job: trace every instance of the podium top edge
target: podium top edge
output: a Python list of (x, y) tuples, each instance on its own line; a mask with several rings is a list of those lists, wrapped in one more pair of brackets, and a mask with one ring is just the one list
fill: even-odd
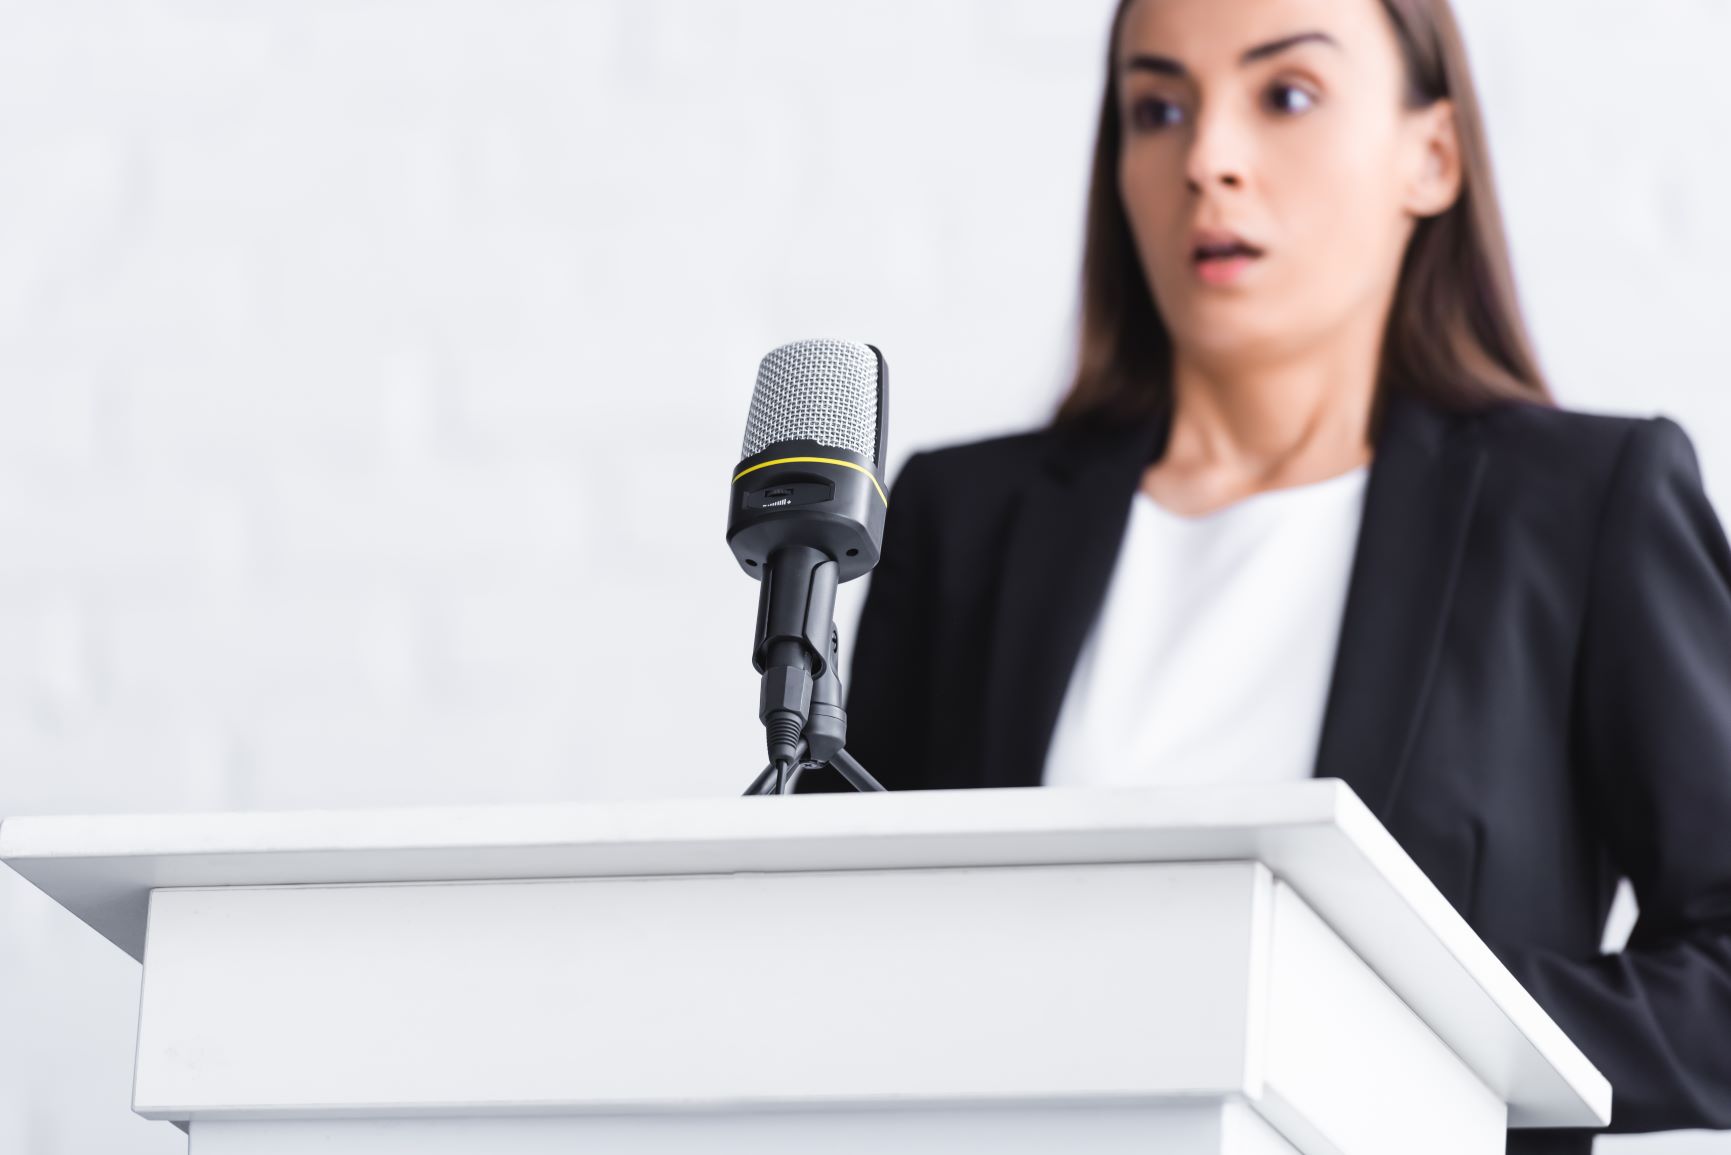
[(644, 844), (673, 840), (735, 841), (765, 838), (1020, 833), (1142, 828), (1156, 830), (1308, 826), (1371, 817), (1349, 786), (1339, 779), (1318, 778), (1284, 783), (1104, 788), (1014, 788), (750, 797), (646, 799), (506, 805), (121, 814), (26, 815), (0, 819), (0, 860), (17, 868), (35, 860), (374, 850), (479, 849), (591, 844)]

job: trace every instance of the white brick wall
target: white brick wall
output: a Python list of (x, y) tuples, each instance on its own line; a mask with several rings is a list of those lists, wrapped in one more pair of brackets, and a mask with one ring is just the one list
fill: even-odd
[[(783, 339), (831, 333), (879, 342), (894, 367), (893, 462), (915, 447), (1026, 424), (1047, 411), (1066, 366), (1084, 180), (1109, 0), (882, 0), (862, 7), (781, 0), (528, 0), (502, 5), (396, 0), (221, 4), (205, 0), (0, 0), (0, 814), (477, 802), (734, 793), (760, 768), (761, 739), (748, 652), (756, 587), (738, 575), (722, 541), (724, 493), (758, 356)], [(1548, 368), (1571, 404), (1677, 416), (1694, 434), (1721, 509), (1731, 507), (1731, 382), (1723, 342), (1731, 236), (1731, 98), (1717, 67), (1731, 24), (1726, 0), (1463, 0), (1528, 305)], [(138, 968), (7, 872), (0, 891), (0, 1153), (183, 1152), (181, 1133), (127, 1111)], [(1602, 1141), (1606, 1151), (1731, 1152), (1731, 1136)], [(839, 617), (847, 633), (861, 590), (847, 587)]]

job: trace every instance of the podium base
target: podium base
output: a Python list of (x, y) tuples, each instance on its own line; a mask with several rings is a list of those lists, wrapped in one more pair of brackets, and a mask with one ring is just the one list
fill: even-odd
[(567, 1155), (574, 1151), (604, 1151), (612, 1155), (671, 1155), (701, 1151), (709, 1155), (876, 1155), (954, 1155), (958, 1152), (989, 1151), (997, 1155), (1042, 1155), (1078, 1151), (1110, 1155), (1297, 1155), (1297, 1151), (1244, 1100), (1227, 1099), (1207, 1102), (1137, 1106), (1072, 1106), (803, 1112), (670, 1114), (626, 1117), (529, 1117), (259, 1121), (198, 1121), (192, 1125), (189, 1155), (456, 1155)]

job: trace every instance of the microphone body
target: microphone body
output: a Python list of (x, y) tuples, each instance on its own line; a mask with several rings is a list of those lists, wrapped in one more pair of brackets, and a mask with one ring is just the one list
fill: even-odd
[(877, 348), (845, 341), (815, 340), (782, 345), (763, 359), (730, 496), (727, 541), (743, 571), (761, 582), (752, 664), (763, 676), (760, 710), (772, 763), (779, 775), (808, 757), (825, 762), (845, 743), (845, 715), (838, 706), (821, 706), (813, 716), (812, 692), (815, 679), (834, 678), (834, 603), (838, 585), (869, 572), (878, 561), (887, 509), (884, 481), (888, 392), (887, 365)]

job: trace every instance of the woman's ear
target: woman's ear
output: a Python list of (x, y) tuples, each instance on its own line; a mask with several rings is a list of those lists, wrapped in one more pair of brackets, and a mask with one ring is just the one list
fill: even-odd
[(1417, 159), (1416, 169), (1410, 174), (1405, 206), (1415, 217), (1428, 217), (1439, 215), (1453, 205), (1459, 196), (1462, 180), (1459, 139), (1452, 100), (1440, 99), (1414, 114), (1412, 126)]

